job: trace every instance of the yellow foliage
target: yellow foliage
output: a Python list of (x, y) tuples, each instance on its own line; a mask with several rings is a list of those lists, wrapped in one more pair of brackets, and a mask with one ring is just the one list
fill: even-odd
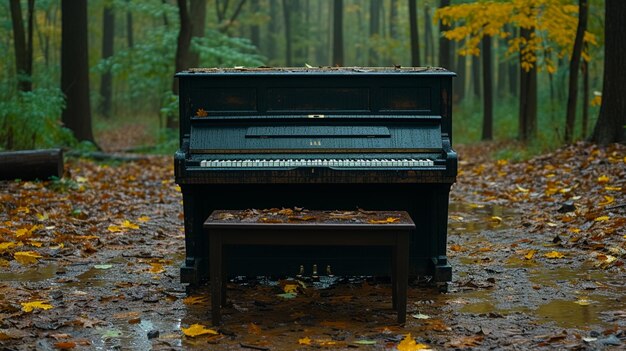
[(397, 346), (397, 350), (400, 351), (411, 351), (424, 350), (428, 350), (431, 348), (430, 347), (424, 344), (419, 344), (412, 338), (410, 333), (405, 336), (405, 337)]
[(51, 309), (54, 307), (44, 301), (30, 301), (32, 302), (21, 303), (22, 307), (22, 311), (27, 312), (31, 312), (35, 309), (41, 309), (46, 310)]
[[(560, 58), (569, 56), (573, 48), (577, 26), (579, 8), (562, 0), (512, 0), (501, 2), (490, 0), (480, 0), (475, 2), (458, 4), (437, 9), (433, 20), (440, 20), (444, 25), (455, 26), (442, 34), (447, 39), (465, 43), (458, 51), (458, 55), (480, 55), (479, 47), (483, 36), (509, 38), (508, 43), (507, 55), (519, 53), (521, 60), (521, 68), (528, 72), (536, 66), (537, 58), (537, 53), (548, 53), (544, 63), (549, 74), (555, 71), (554, 65), (549, 62), (549, 52), (555, 52)], [(506, 24), (511, 24), (515, 27), (531, 30), (530, 40), (518, 37), (512, 37), (512, 33), (505, 31)], [(582, 40), (589, 45), (597, 45), (596, 37), (592, 33), (586, 32)], [(590, 57), (587, 50), (581, 54), (584, 60), (589, 61)]]
[(3, 242), (1, 243), (0, 244), (0, 253), (5, 251), (16, 246), (16, 243), (14, 242)]
[(42, 256), (33, 251), (21, 251), (19, 252), (15, 252), (13, 256), (16, 261), (21, 264), (24, 265), (37, 263), (37, 259), (42, 257)]
[(191, 337), (195, 337), (197, 336), (210, 334), (211, 335), (215, 335), (219, 334), (218, 332), (212, 329), (208, 329), (204, 326), (200, 324), (194, 324), (189, 327), (190, 328), (185, 328), (181, 327), (182, 332), (187, 336)]
[(311, 345), (312, 341), (309, 337), (303, 337), (305, 338), (301, 338), (298, 340), (298, 344), (303, 345)]
[(556, 251), (552, 251), (543, 255), (547, 258), (554, 259), (564, 258), (565, 256), (565, 254)]

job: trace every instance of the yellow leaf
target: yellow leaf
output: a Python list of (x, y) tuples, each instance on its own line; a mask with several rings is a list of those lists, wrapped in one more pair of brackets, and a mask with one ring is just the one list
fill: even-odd
[(604, 189), (608, 191), (621, 191), (622, 189), (621, 187), (607, 186), (605, 186)]
[(162, 264), (158, 263), (148, 263), (152, 266), (151, 267), (149, 271), (154, 274), (156, 274), (164, 272), (164, 269)]
[(554, 259), (564, 258), (565, 256), (565, 254), (556, 251), (552, 251), (543, 255), (547, 258)]
[(368, 220), (368, 223), (373, 224), (385, 224), (398, 222), (400, 219), (401, 218), (387, 217), (386, 219), (382, 220), (372, 219)]
[(53, 306), (42, 300), (38, 300), (40, 301), (33, 301), (29, 302), (21, 303), (22, 307), (22, 311), (27, 312), (31, 312), (35, 309), (41, 309), (46, 310), (51, 309), (54, 307)]
[(44, 214), (37, 213), (36, 216), (38, 221), (44, 221), (48, 219), (49, 219), (49, 217), (47, 213), (42, 213)]
[(11, 248), (16, 246), (16, 243), (14, 242), (2, 242), (4, 243), (0, 243), (0, 252), (2, 252), (7, 250)]
[(530, 260), (533, 258), (536, 253), (536, 250), (531, 249), (524, 257), (525, 259)]
[(146, 216), (142, 216), (137, 219), (140, 222), (144, 223), (149, 221), (150, 219), (150, 217)]
[(578, 228), (569, 228), (568, 231), (573, 233), (577, 233), (576, 234), (581, 232), (582, 231)]
[(283, 291), (286, 293), (297, 293), (297, 291), (298, 285), (294, 284), (287, 284), (283, 287)]
[(198, 296), (189, 296), (183, 299), (183, 302), (188, 305), (208, 304), (208, 296), (204, 295), (200, 295)]
[(30, 209), (27, 207), (18, 207), (16, 210), (16, 212), (21, 213), (19, 212), (27, 214), (30, 213)]
[(185, 328), (181, 327), (181, 329), (186, 336), (193, 337), (209, 334), (212, 335), (217, 335), (218, 333), (217, 331), (210, 329), (204, 328), (206, 327), (200, 324), (194, 324), (189, 327), (190, 328)]
[(607, 221), (611, 218), (608, 216), (601, 216), (596, 218), (593, 220), (599, 222), (603, 221)]
[(123, 220), (125, 221), (121, 224), (121, 227), (125, 228), (134, 229), (139, 229), (139, 225), (133, 223), (127, 220)]
[(597, 178), (597, 182), (603, 184), (607, 183), (608, 181), (609, 183), (610, 178), (606, 175), (601, 175), (601, 176)]
[(42, 257), (42, 256), (33, 251), (21, 251), (19, 252), (15, 252), (14, 255), (13, 255), (16, 261), (23, 265), (37, 263), (37, 259)]
[(518, 185), (516, 185), (516, 187), (519, 192), (528, 193), (530, 190), (526, 188), (524, 188)]
[(312, 344), (312, 340), (308, 337), (303, 337), (305, 338), (301, 338), (298, 340), (298, 344), (303, 345), (310, 345)]
[(107, 229), (111, 232), (119, 232), (123, 231), (121, 227), (114, 225), (109, 225)]
[(605, 200), (605, 201), (600, 202), (599, 205), (603, 205), (602, 206), (610, 204), (614, 202), (614, 197), (605, 195), (603, 196)]
[(208, 112), (205, 110), (201, 108), (196, 111), (196, 116), (199, 117), (206, 117), (208, 116)]
[(498, 224), (502, 223), (503, 219), (501, 217), (497, 216), (492, 216), (490, 219), (490, 221), (494, 224)]
[(428, 350), (431, 348), (427, 345), (423, 344), (419, 344), (412, 338), (410, 333), (406, 335), (406, 336), (397, 346), (397, 350), (400, 351), (409, 351), (424, 350)]
[(39, 241), (31, 240), (30, 241), (29, 239), (28, 244), (35, 247), (42, 247), (43, 243)]

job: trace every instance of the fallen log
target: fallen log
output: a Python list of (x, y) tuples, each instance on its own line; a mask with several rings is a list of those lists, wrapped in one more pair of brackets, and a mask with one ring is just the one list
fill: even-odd
[(61, 149), (46, 149), (44, 150), (29, 150), (5, 152), (0, 152), (0, 179), (6, 180), (10, 179), (33, 180), (37, 179), (42, 180), (47, 180), (51, 177), (62, 178), (64, 165), (63, 158), (63, 153)]

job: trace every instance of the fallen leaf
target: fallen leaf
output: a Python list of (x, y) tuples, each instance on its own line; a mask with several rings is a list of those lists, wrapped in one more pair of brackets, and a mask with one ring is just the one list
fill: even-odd
[(183, 299), (184, 304), (191, 305), (207, 304), (208, 302), (208, 296), (206, 295), (200, 295), (198, 296), (189, 296)]
[(373, 340), (368, 340), (364, 339), (366, 340), (357, 340), (353, 342), (353, 344), (362, 345), (373, 345), (377, 344), (377, 341)]
[(161, 273), (165, 271), (162, 264), (160, 263), (156, 263), (152, 262), (154, 263), (149, 263), (151, 267), (149, 271), (151, 273), (156, 274)]
[(410, 333), (406, 334), (405, 338), (397, 345), (397, 350), (400, 351), (409, 351), (424, 350), (428, 350), (431, 348), (427, 345), (418, 343), (412, 338)]
[(250, 323), (248, 326), (248, 333), (255, 335), (257, 335), (261, 334), (261, 328), (257, 325), (253, 323)]
[(294, 284), (285, 284), (283, 287), (283, 291), (286, 293), (292, 293), (297, 294), (298, 285)]
[(208, 112), (205, 110), (201, 108), (197, 110), (195, 115), (198, 117), (206, 117), (208, 116)]
[(564, 258), (565, 256), (565, 254), (555, 251), (551, 251), (551, 252), (544, 254), (544, 257), (552, 259), (557, 259)]
[(387, 218), (382, 220), (372, 219), (368, 220), (368, 223), (373, 224), (385, 224), (398, 222), (401, 219), (399, 218), (391, 217), (387, 217)]
[(601, 184), (604, 184), (610, 181), (610, 178), (606, 175), (601, 175), (601, 176), (597, 178), (597, 182)]
[(22, 311), (27, 312), (31, 312), (35, 309), (41, 309), (46, 310), (51, 309), (54, 307), (46, 302), (48, 301), (39, 300), (37, 301), (33, 301), (29, 302), (21, 303), (22, 307)]
[(94, 265), (93, 267), (96, 269), (104, 270), (112, 268), (114, 266), (111, 264), (103, 264), (99, 265)]
[(18, 252), (15, 252), (13, 255), (15, 260), (19, 263), (23, 265), (34, 264), (38, 262), (37, 258), (41, 258), (44, 256), (42, 256), (37, 253), (33, 251), (22, 251)]
[(149, 221), (150, 219), (150, 217), (146, 216), (142, 216), (138, 218), (137, 221), (144, 223)]
[(3, 242), (1, 243), (0, 244), (0, 252), (2, 252), (14, 247), (17, 245), (15, 242)]
[(533, 258), (536, 253), (536, 250), (532, 249), (528, 251), (529, 252), (524, 255), (524, 257), (525, 259), (530, 260)]
[(298, 340), (298, 344), (303, 345), (310, 345), (312, 344), (312, 340), (308, 337), (303, 337), (305, 338), (301, 338)]
[(583, 298), (581, 298), (574, 302), (575, 303), (582, 306), (587, 306), (591, 304), (591, 301), (587, 299)]
[(594, 221), (599, 222), (603, 221), (607, 221), (611, 218), (608, 216), (599, 216), (601, 217), (596, 217), (594, 220)]
[(413, 314), (412, 317), (416, 319), (430, 319), (431, 317), (425, 314), (417, 313), (418, 314)]
[(72, 349), (78, 345), (74, 342), (68, 341), (66, 342), (58, 342), (54, 344), (55, 348), (65, 350)]
[(194, 324), (187, 328), (180, 327), (185, 336), (194, 337), (202, 335), (215, 335), (220, 334), (216, 331), (211, 329), (207, 329), (204, 325), (198, 324)]
[(138, 229), (140, 228), (139, 225), (133, 223), (128, 220), (124, 220), (120, 226), (123, 228), (134, 229)]

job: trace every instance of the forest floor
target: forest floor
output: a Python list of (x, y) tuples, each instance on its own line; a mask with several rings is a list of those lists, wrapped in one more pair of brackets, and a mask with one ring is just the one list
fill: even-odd
[(458, 182), (453, 186), (449, 216), (448, 254), (453, 268), (453, 280), (446, 294), (413, 281), (410, 288), (407, 323), (397, 326), (391, 305), (390, 283), (384, 279), (356, 277), (321, 277), (319, 282), (284, 280), (239, 279), (228, 284), (229, 304), (223, 310), (224, 326), (211, 327), (209, 291), (205, 286), (188, 294), (179, 281), (179, 268), (184, 257), (181, 196), (173, 178), (172, 157), (147, 156), (132, 162), (100, 162), (68, 158), (63, 179), (43, 182), (2, 181), (0, 187), (0, 350), (114, 349), (133, 350), (177, 350), (181, 349), (252, 350), (362, 349), (366, 350), (529, 349), (618, 350), (626, 345), (626, 147), (617, 145), (604, 148), (580, 143), (519, 163), (490, 159), (489, 154), (501, 146), (493, 143), (459, 147), (460, 163)]

